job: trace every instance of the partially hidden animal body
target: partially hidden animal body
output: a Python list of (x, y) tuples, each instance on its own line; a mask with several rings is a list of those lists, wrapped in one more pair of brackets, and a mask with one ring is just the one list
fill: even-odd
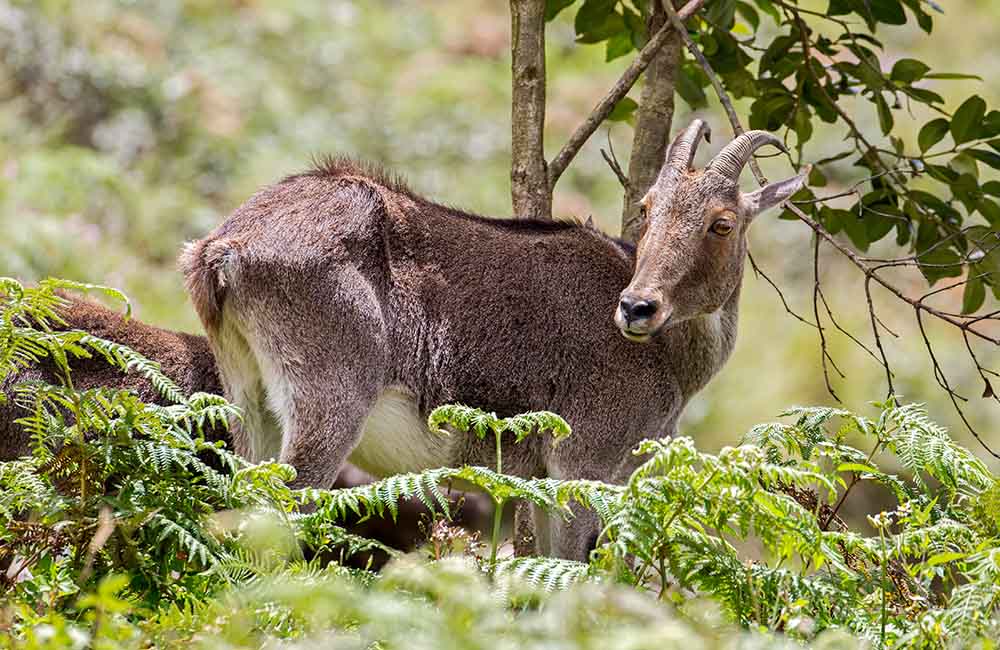
[[(64, 323), (52, 323), (55, 330), (84, 330), (95, 336), (126, 345), (160, 365), (162, 372), (172, 379), (185, 395), (200, 392), (224, 394), (213, 354), (205, 337), (163, 329), (132, 319), (97, 302), (66, 295), (67, 305), (58, 312)], [(0, 461), (7, 461), (32, 454), (30, 434), (15, 421), (30, 414), (14, 400), (14, 388), (19, 382), (34, 381), (59, 385), (61, 378), (52, 362), (43, 361), (8, 375), (0, 385), (8, 399), (0, 405)], [(416, 498), (401, 503), (397, 517), (350, 518), (343, 523), (354, 533), (375, 539), (393, 548), (410, 550), (423, 540), (430, 521), (430, 512)], [(146, 378), (135, 372), (124, 372), (108, 363), (100, 354), (91, 358), (70, 358), (71, 376), (76, 390), (108, 387), (133, 391), (146, 403), (167, 404), (166, 400)], [(482, 499), (457, 497), (451, 505), (461, 507), (457, 514), (459, 521), (477, 528), (484, 527), (488, 509)], [(350, 487), (370, 483), (371, 477), (349, 464), (340, 472), (333, 487)], [(203, 432), (208, 440), (222, 440), (231, 445), (230, 433), (223, 427), (209, 427)], [(377, 551), (373, 561), (378, 567), (388, 558)], [(364, 558), (351, 558), (359, 566), (365, 566)]]
[[(233, 431), (237, 450), (253, 459), (275, 456), (295, 466), (301, 485), (328, 486), (347, 460), (376, 476), (467, 463), (490, 465), (495, 461), (492, 442), (461, 435), (439, 436), (427, 429), (426, 415), (437, 405), (459, 402), (507, 415), (546, 408), (567, 419), (574, 433), (555, 448), (539, 437), (503, 442), (503, 470), (522, 476), (623, 481), (642, 460), (629, 452), (644, 438), (673, 435), (684, 406), (722, 366), (733, 349), (748, 227), (756, 214), (785, 200), (803, 184), (803, 174), (747, 194), (738, 189), (739, 173), (757, 148), (781, 143), (765, 132), (749, 132), (730, 142), (705, 169), (693, 170), (695, 147), (709, 129), (698, 119), (673, 140), (658, 178), (643, 200), (647, 227), (636, 248), (578, 223), (484, 218), (429, 201), (373, 167), (333, 158), (257, 192), (210, 235), (187, 246), (180, 259), (187, 286), (217, 358), (227, 395), (244, 409), (244, 422)], [(596, 516), (580, 510), (569, 521), (534, 513), (539, 552), (584, 560), (599, 531)]]
[[(64, 323), (52, 323), (53, 330), (83, 330), (95, 336), (128, 346), (142, 355), (160, 364), (162, 372), (175, 382), (184, 393), (203, 392), (222, 394), (222, 387), (211, 350), (205, 337), (163, 329), (129, 318), (95, 301), (66, 295), (67, 305), (58, 312)], [(18, 383), (33, 380), (58, 385), (62, 379), (51, 360), (43, 361), (10, 374), (3, 381), (0, 387), (9, 399), (0, 406), (0, 460), (10, 460), (31, 453), (30, 436), (15, 420), (28, 415), (13, 398), (13, 389)], [(167, 404), (166, 400), (148, 379), (138, 373), (121, 371), (96, 353), (90, 358), (69, 357), (73, 386), (78, 390), (87, 390), (104, 386), (133, 391), (146, 403)], [(221, 426), (206, 432), (207, 438), (229, 442), (229, 434)]]

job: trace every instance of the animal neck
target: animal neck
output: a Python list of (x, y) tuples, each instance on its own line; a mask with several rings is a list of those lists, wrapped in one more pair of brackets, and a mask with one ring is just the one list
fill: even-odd
[(715, 312), (697, 317), (680, 324), (668, 332), (668, 361), (686, 401), (704, 387), (708, 382), (725, 364), (734, 348), (737, 330), (740, 287), (739, 282), (732, 294), (723, 306)]

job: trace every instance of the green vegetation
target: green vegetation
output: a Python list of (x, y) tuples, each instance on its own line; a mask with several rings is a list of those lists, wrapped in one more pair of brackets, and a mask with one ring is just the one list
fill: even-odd
[[(252, 466), (202, 434), (238, 414), (218, 395), (184, 395), (154, 364), (122, 346), (79, 332), (54, 332), (60, 288), (124, 297), (97, 285), (39, 279), (53, 276), (124, 287), (143, 321), (193, 331), (199, 327), (173, 266), (182, 242), (205, 234), (258, 187), (306, 167), (311, 154), (345, 153), (385, 163), (425, 195), (487, 214), (509, 214), (510, 64), (508, 7), (488, 0), (385, 1), (282, 0), (0, 0), (0, 274), (19, 278), (0, 281), (0, 376), (45, 357), (61, 369), (61, 385), (26, 384), (5, 397), (30, 406), (33, 456), (0, 465), (0, 648), (296, 647), (475, 648), (708, 648), (995, 647), (1000, 637), (1000, 487), (996, 470), (964, 448), (973, 444), (930, 368), (911, 310), (875, 294), (881, 320), (901, 337), (884, 337), (897, 393), (928, 408), (885, 399), (870, 413), (863, 401), (884, 394), (884, 374), (868, 355), (828, 324), (829, 351), (849, 377), (834, 386), (847, 408), (792, 408), (780, 422), (751, 427), (791, 402), (832, 404), (820, 372), (816, 330), (789, 317), (765, 280), (747, 274), (737, 351), (724, 372), (688, 407), (678, 440), (650, 440), (638, 450), (649, 458), (626, 485), (512, 478), (497, 467), (441, 468), (347, 490), (291, 490), (294, 469), (276, 463)], [(879, 258), (897, 253), (896, 243), (928, 253), (928, 240), (969, 224), (980, 241), (997, 232), (998, 142), (996, 64), (1000, 12), (990, 0), (916, 1), (800, 0), (801, 12), (837, 9), (858, 32), (876, 27), (880, 43), (844, 37), (836, 21), (805, 19), (824, 46), (851, 52), (829, 70), (797, 65), (798, 21), (777, 2), (709, 0), (708, 20), (691, 32), (750, 125), (778, 128), (797, 145), (796, 161), (819, 164), (811, 182), (819, 195), (847, 192), (859, 177), (880, 173), (872, 158), (834, 158), (847, 149), (811, 76), (844, 75), (852, 83), (825, 87), (896, 170), (878, 187), (806, 210), (850, 246)], [(642, 2), (549, 0), (546, 152), (549, 159), (617, 77), (646, 35), (631, 14)], [(836, 281), (852, 267), (824, 251), (816, 267), (792, 251), (809, 251), (811, 232), (794, 222), (765, 218), (751, 230), (754, 257), (784, 290), (792, 308), (808, 316), (818, 278), (840, 326), (854, 335), (871, 327), (856, 284)], [(499, 523), (514, 503), (527, 501), (561, 517), (572, 503), (598, 512), (606, 527), (589, 564), (504, 556)], [(556, 217), (588, 217), (607, 232), (618, 232), (622, 192), (599, 152), (606, 139), (626, 161), (635, 102), (625, 101), (566, 171), (554, 195)], [(981, 376), (946, 326), (923, 323), (969, 418), (995, 448), (1000, 440)], [(390, 513), (409, 495), (433, 510), (426, 547), (404, 556), (345, 529), (346, 518)], [(87, 354), (149, 377), (170, 403), (162, 407), (110, 389), (75, 390), (66, 361)], [(554, 413), (507, 419), (454, 404), (437, 411), (430, 422), (472, 435), (567, 433)], [(489, 545), (453, 525), (442, 485), (454, 480), (482, 488), (498, 507)], [(965, 258), (972, 244), (955, 236), (925, 278), (888, 272), (908, 296), (919, 296), (935, 271), (993, 273), (1000, 252)], [(683, 64), (676, 124), (684, 124), (697, 107), (721, 136), (727, 130), (707, 77), (690, 58)], [(994, 273), (933, 296), (934, 304), (956, 313), (990, 309), (998, 288)], [(344, 567), (346, 559), (375, 548), (395, 558), (380, 574)], [(788, 171), (786, 161), (761, 160), (769, 177)], [(983, 79), (934, 79), (937, 71), (979, 74)], [(849, 217), (858, 206), (877, 215), (866, 223)], [(934, 17), (934, 38), (924, 35), (925, 16)], [(930, 226), (902, 228), (900, 215)], [(953, 429), (955, 442), (926, 413)], [(995, 369), (995, 349), (981, 359)]]
[[(251, 466), (200, 433), (236, 414), (222, 397), (182, 394), (157, 366), (126, 349), (77, 331), (54, 332), (62, 287), (117, 292), (51, 280), (29, 289), (4, 279), (0, 331), (0, 376), (45, 358), (60, 368), (61, 386), (26, 384), (7, 397), (31, 408), (22, 423), (33, 432), (33, 456), (0, 465), (0, 560), (4, 565), (0, 644), (6, 647), (162, 647), (193, 642), (205, 647), (255, 647), (284, 638), (308, 648), (338, 641), (353, 647), (533, 647), (556, 643), (577, 647), (673, 647), (699, 638), (707, 647), (777, 646), (796, 640), (830, 647), (858, 637), (877, 647), (936, 647), (967, 644), (1000, 634), (1000, 481), (974, 455), (952, 441), (917, 405), (880, 404), (874, 419), (831, 408), (796, 408), (784, 413), (786, 421), (753, 427), (740, 445), (711, 454), (697, 450), (690, 437), (646, 441), (634, 451), (647, 459), (622, 487), (591, 481), (516, 478), (485, 467), (441, 468), (344, 490), (289, 490), (294, 469), (274, 462)], [(589, 564), (546, 558), (496, 558), (496, 537), (487, 558), (468, 537), (448, 530), (449, 504), (439, 485), (454, 479), (475, 485), (500, 505), (524, 499), (555, 516), (570, 516), (570, 502), (595, 510), (605, 525)], [(337, 560), (378, 544), (351, 534), (337, 524), (348, 514), (393, 512), (403, 497), (417, 497), (436, 513), (438, 532), (426, 551), (398, 558), (380, 575), (343, 567)], [(98, 354), (120, 369), (146, 374), (172, 404), (147, 405), (126, 391), (74, 390), (67, 359)], [(545, 430), (564, 437), (569, 429), (554, 413), (536, 413), (504, 419), (460, 405), (437, 408), (429, 423), (484, 436), (512, 430), (519, 438)], [(847, 526), (838, 513), (860, 484), (879, 486), (886, 509), (857, 530)], [(905, 476), (880, 469), (887, 460), (905, 467)]]

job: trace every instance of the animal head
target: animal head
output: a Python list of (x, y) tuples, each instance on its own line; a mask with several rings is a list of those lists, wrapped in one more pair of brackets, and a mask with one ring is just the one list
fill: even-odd
[(765, 131), (749, 131), (735, 138), (703, 169), (696, 170), (691, 167), (701, 137), (709, 139), (711, 130), (703, 120), (695, 120), (671, 143), (657, 179), (641, 202), (646, 225), (638, 243), (635, 272), (627, 288), (622, 292), (614, 316), (617, 325), (625, 337), (638, 342), (647, 341), (663, 329), (692, 318), (718, 311), (732, 295), (740, 283), (747, 249), (746, 234), (748, 227), (756, 215), (785, 201), (802, 186), (807, 172), (749, 193), (741, 192), (738, 184), (740, 173), (755, 151), (766, 144), (787, 151), (779, 139)]

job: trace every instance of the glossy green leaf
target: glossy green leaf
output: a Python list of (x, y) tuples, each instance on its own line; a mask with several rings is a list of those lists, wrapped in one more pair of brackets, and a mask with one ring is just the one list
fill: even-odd
[(867, 251), (870, 243), (868, 237), (867, 225), (865, 219), (859, 217), (857, 213), (856, 209), (851, 209), (849, 217), (845, 217), (842, 223), (845, 232), (852, 243), (856, 248), (863, 252)]
[(950, 130), (957, 145), (975, 138), (986, 112), (986, 102), (978, 96), (972, 96), (963, 103), (955, 113), (951, 121)]
[(876, 21), (891, 25), (904, 25), (907, 21), (903, 6), (899, 0), (866, 0), (866, 4), (870, 7), (871, 13)]
[(974, 80), (983, 81), (982, 77), (971, 74), (949, 73), (932, 73), (925, 75), (925, 78), (931, 79), (948, 80)]
[(979, 176), (979, 171), (976, 159), (967, 152), (963, 152), (955, 156), (949, 161), (948, 166), (960, 176), (964, 174), (968, 174), (977, 180)]
[(596, 43), (606, 40), (626, 28), (623, 16), (615, 11), (616, 0), (586, 0), (577, 13), (574, 24), (577, 35), (577, 43)]
[(970, 252), (975, 260), (970, 269), (970, 275), (980, 276), (984, 284), (991, 286), (994, 296), (1000, 301), (1000, 229), (996, 226), (990, 227), (978, 226), (970, 229), (966, 232), (966, 237), (970, 243)]
[(718, 27), (728, 30), (733, 22), (737, 3), (736, 0), (712, 0), (714, 1), (706, 4), (705, 11), (705, 17), (707, 21)]
[(970, 277), (966, 282), (963, 294), (963, 299), (961, 311), (962, 314), (971, 314), (978, 310), (984, 303), (986, 295), (985, 287), (982, 281), (976, 277)]
[(630, 35), (633, 46), (637, 50), (642, 48), (648, 41), (648, 33), (646, 21), (640, 14), (625, 6), (623, 12), (626, 27)]
[(897, 219), (887, 215), (885, 206), (878, 205), (873, 208), (879, 212), (870, 211), (866, 211), (864, 220), (865, 224), (865, 235), (866, 239), (869, 244), (877, 242), (886, 236), (897, 223)]
[(638, 108), (638, 103), (629, 97), (625, 97), (617, 103), (607, 119), (610, 121), (626, 121), (631, 118), (633, 114)]
[(875, 101), (877, 109), (880, 127), (884, 136), (891, 132), (894, 125), (894, 119), (890, 108), (880, 91), (875, 94)]
[[(979, 212), (983, 215), (993, 228), (1000, 229), (1000, 206), (994, 201), (983, 196), (979, 201), (976, 207)], [(1000, 193), (996, 193), (999, 188), (997, 188), (998, 183), (994, 181), (994, 185), (990, 189), (990, 193), (996, 196), (1000, 196)], [(987, 191), (986, 185), (990, 185), (990, 182), (983, 186), (983, 192)]]
[(906, 90), (906, 94), (915, 100), (928, 104), (944, 104), (945, 102), (943, 97), (939, 94), (925, 88), (915, 87), (910, 86)]
[(807, 184), (811, 187), (825, 187), (828, 182), (827, 178), (821, 169), (819, 165), (814, 165), (810, 170)]
[(631, 32), (627, 30), (622, 30), (607, 40), (606, 47), (605, 61), (609, 62), (627, 54), (633, 50), (634, 46)]
[(695, 78), (693, 71), (687, 66), (682, 66), (677, 77), (675, 90), (688, 105), (693, 109), (701, 108), (707, 106), (707, 98), (702, 87)]
[(565, 8), (573, 4), (577, 0), (546, 0), (546, 4), (545, 17), (546, 21), (551, 21)]
[(752, 28), (754, 32), (759, 28), (760, 22), (760, 16), (756, 9), (748, 3), (741, 0), (736, 3), (737, 11), (740, 15)]
[(772, 18), (775, 23), (780, 23), (782, 19), (781, 15), (778, 10), (770, 0), (753, 0), (758, 9), (767, 14)]
[(923, 78), (930, 71), (930, 67), (921, 61), (909, 58), (904, 58), (895, 63), (890, 74), (890, 78), (895, 81), (905, 84), (910, 84)]
[(929, 122), (922, 127), (918, 135), (918, 144), (922, 153), (926, 152), (943, 139), (950, 129), (950, 122), (944, 118), (937, 118)]
[(986, 164), (995, 169), (1000, 169), (1000, 154), (988, 150), (976, 149), (971, 149), (964, 152), (968, 155)]
[(962, 256), (953, 249), (939, 246), (929, 252), (922, 254), (917, 258), (920, 270), (929, 284), (933, 285), (940, 280), (944, 278), (961, 276), (963, 272)]
[(1000, 134), (1000, 111), (996, 110), (991, 110), (984, 119), (978, 134), (978, 138), (993, 138)]

